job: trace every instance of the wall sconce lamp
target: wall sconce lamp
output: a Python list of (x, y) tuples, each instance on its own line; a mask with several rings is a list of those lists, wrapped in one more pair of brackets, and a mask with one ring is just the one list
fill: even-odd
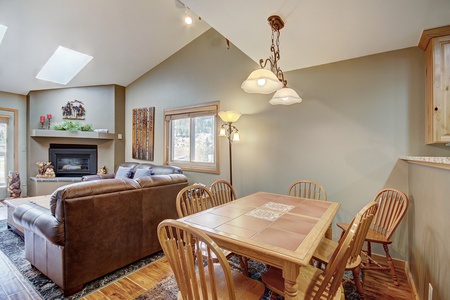
[(218, 114), (221, 119), (225, 122), (221, 127), (219, 132), (219, 136), (226, 137), (229, 143), (229, 157), (230, 179), (230, 183), (232, 186), (232, 143), (235, 141), (240, 141), (240, 138), (238, 130), (233, 124), (235, 122), (241, 117), (241, 113), (236, 112), (232, 111), (222, 111), (218, 113)]
[[(300, 103), (302, 100), (296, 92), (291, 88), (287, 88), (287, 81), (284, 77), (284, 74), (280, 67), (277, 65), (280, 58), (279, 41), (280, 31), (284, 26), (284, 21), (278, 16), (274, 15), (267, 18), (272, 31), (272, 42), (270, 50), (272, 54), (267, 60), (260, 59), (259, 63), (261, 68), (254, 71), (250, 74), (246, 80), (242, 83), (241, 88), (248, 93), (255, 93), (268, 94), (276, 92), (269, 102), (273, 105), (277, 105), (281, 104), (286, 105), (290, 105), (296, 103)], [(270, 70), (264, 68), (270, 66)]]

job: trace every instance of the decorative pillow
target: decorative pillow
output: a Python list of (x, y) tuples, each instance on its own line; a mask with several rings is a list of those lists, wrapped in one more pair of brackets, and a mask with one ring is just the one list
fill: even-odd
[(137, 179), (141, 177), (153, 175), (152, 170), (150, 169), (137, 169), (134, 174), (133, 179)]
[(115, 175), (115, 178), (131, 178), (132, 173), (132, 169), (131, 167), (127, 167), (119, 166), (119, 167)]

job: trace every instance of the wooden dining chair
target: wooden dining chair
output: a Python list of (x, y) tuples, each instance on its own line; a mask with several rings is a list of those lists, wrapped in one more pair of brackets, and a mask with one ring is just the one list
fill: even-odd
[[(345, 270), (351, 270), (353, 275), (353, 280), (361, 297), (364, 298), (364, 291), (359, 277), (361, 269), (360, 267), (361, 263), (361, 257), (360, 255), (366, 235), (376, 213), (378, 207), (378, 203), (373, 201), (360, 210), (352, 222), (359, 220), (358, 228), (355, 234), (355, 242), (351, 251), (350, 256), (346, 265)], [(321, 242), (313, 255), (313, 259), (321, 264), (328, 264), (335, 250), (338, 246), (338, 243), (325, 237)]]
[(214, 182), (210, 185), (210, 190), (215, 200), (215, 203), (218, 205), (224, 204), (232, 201), (236, 199), (236, 194), (233, 187), (232, 186), (228, 181), (224, 180), (218, 180)]
[[(355, 235), (358, 229), (359, 219), (358, 215), (350, 228), (344, 235), (339, 242), (328, 263), (324, 270), (315, 267), (311, 265), (304, 266), (300, 268), (300, 275), (297, 281), (298, 287), (298, 299), (318, 300), (321, 299), (343, 299), (342, 281), (346, 265), (355, 241)], [(266, 287), (272, 291), (271, 299), (275, 299), (275, 293), (284, 297), (284, 280), (282, 276), (282, 270), (275, 267), (270, 267), (268, 271), (262, 276), (262, 280)]]
[(288, 195), (292, 196), (318, 200), (327, 200), (327, 196), (325, 188), (320, 184), (316, 182), (308, 180), (300, 180), (293, 183), (290, 187), (288, 191)]
[(200, 185), (191, 185), (184, 188), (177, 194), (176, 203), (177, 213), (180, 218), (208, 209), (214, 206), (216, 206), (214, 202), (214, 198), (209, 189), (204, 186)]
[[(161, 222), (158, 226), (158, 237), (163, 250), (174, 273), (179, 290), (178, 299), (259, 299), (263, 296), (265, 289), (263, 283), (245, 276), (241, 273), (231, 269), (226, 258), (221, 250), (214, 241), (201, 231), (186, 224), (179, 221), (167, 219)], [(201, 251), (200, 242), (204, 246), (205, 251)]]
[[(180, 218), (200, 212), (218, 205), (214, 197), (208, 188), (202, 185), (192, 185), (184, 188), (180, 191), (177, 195), (176, 201), (177, 213)], [(240, 255), (236, 255), (239, 261), (239, 264), (234, 264), (233, 262), (229, 262), (235, 267), (241, 269), (242, 273), (248, 276), (248, 260)], [(229, 259), (235, 254), (233, 252), (223, 249), (222, 250), (225, 256)]]
[[(293, 183), (288, 190), (288, 195), (290, 196), (327, 201), (327, 194), (325, 188), (320, 184), (314, 181), (306, 180), (300, 180)], [(325, 234), (325, 238), (332, 239), (332, 223), (329, 228)]]
[[(378, 210), (366, 235), (365, 240), (367, 243), (367, 249), (362, 252), (366, 254), (368, 261), (362, 264), (362, 269), (383, 270), (389, 270), (395, 285), (398, 285), (398, 281), (394, 264), (390, 255), (388, 245), (392, 243), (392, 235), (405, 215), (408, 207), (408, 198), (404, 193), (398, 190), (387, 188), (377, 193), (373, 200), (379, 204)], [(386, 257), (387, 265), (380, 264), (372, 258), (371, 243), (377, 243), (382, 244)], [(348, 227), (348, 224), (342, 223), (337, 223), (337, 226), (346, 231)]]
[[(211, 184), (210, 189), (213, 196), (215, 205), (221, 205), (233, 201), (237, 198), (233, 187), (228, 181), (224, 180), (217, 180)], [(248, 261), (249, 259), (245, 257), (240, 255), (236, 255), (239, 260), (239, 264), (241, 269), (244, 274), (248, 274)]]

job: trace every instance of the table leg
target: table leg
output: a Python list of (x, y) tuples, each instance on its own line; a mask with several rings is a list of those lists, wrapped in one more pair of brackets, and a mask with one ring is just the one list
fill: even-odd
[(300, 266), (291, 263), (285, 262), (283, 268), (283, 273), (285, 293), (284, 299), (292, 299), (299, 300), (298, 293), (298, 279), (300, 272)]

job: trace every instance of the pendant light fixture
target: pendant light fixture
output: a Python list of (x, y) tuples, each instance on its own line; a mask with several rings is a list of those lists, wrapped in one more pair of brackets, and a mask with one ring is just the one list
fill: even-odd
[[(273, 97), (269, 102), (273, 105), (283, 104), (284, 105), (288, 105), (301, 102), (302, 100), (294, 90), (287, 87), (287, 80), (284, 79), (284, 74), (279, 66), (277, 65), (280, 58), (279, 43), (280, 30), (284, 27), (284, 21), (278, 16), (274, 15), (267, 18), (272, 31), (272, 42), (270, 50), (272, 54), (267, 60), (260, 59), (259, 63), (261, 68), (254, 71), (250, 74), (246, 80), (242, 83), (241, 88), (248, 93), (255, 93), (268, 94), (276, 92)], [(265, 69), (266, 65), (271, 69)]]

